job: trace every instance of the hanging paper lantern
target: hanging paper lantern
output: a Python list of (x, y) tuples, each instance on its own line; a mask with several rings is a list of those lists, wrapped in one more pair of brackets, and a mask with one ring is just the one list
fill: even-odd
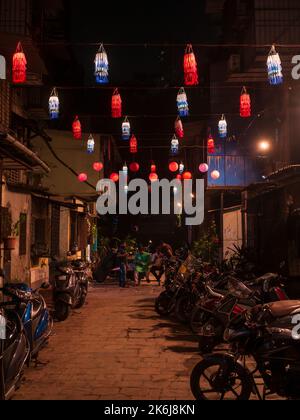
[(208, 154), (214, 154), (215, 152), (215, 144), (214, 140), (211, 135), (209, 137), (207, 146), (208, 150)]
[(184, 172), (182, 176), (183, 180), (190, 180), (192, 179), (192, 175), (191, 172)]
[(179, 173), (182, 174), (183, 174), (183, 173), (185, 169), (185, 165), (182, 163), (180, 163), (179, 168)]
[(176, 177), (177, 180), (181, 181), (182, 179), (182, 175), (178, 174)]
[(108, 75), (109, 66), (108, 59), (106, 52), (104, 48), (103, 44), (101, 44), (95, 58), (95, 70), (96, 82), (99, 84), (106, 84), (109, 82)]
[(137, 173), (139, 171), (140, 167), (140, 165), (136, 162), (134, 162), (130, 164), (130, 171), (134, 173)]
[(151, 168), (149, 169), (151, 169), (151, 173), (156, 173), (157, 169), (157, 166), (155, 164), (151, 164)]
[(115, 183), (117, 183), (119, 180), (119, 175), (116, 173), (112, 173), (110, 176), (110, 180), (114, 182)]
[(200, 163), (199, 170), (201, 173), (207, 173), (209, 169), (209, 167), (207, 163), (202, 163), (201, 165)]
[(51, 120), (55, 120), (59, 118), (59, 107), (60, 105), (58, 95), (56, 88), (54, 88), (50, 96), (49, 101), (49, 115)]
[(83, 173), (82, 173), (78, 175), (78, 179), (80, 183), (81, 182), (83, 183), (87, 181), (88, 179), (88, 178), (87, 174)]
[(136, 138), (133, 134), (130, 140), (130, 153), (132, 154), (136, 154), (138, 151), (138, 143)]
[(188, 86), (195, 86), (199, 84), (198, 71), (197, 63), (193, 49), (191, 44), (188, 44), (186, 48), (184, 59), (184, 73), (185, 85)]
[(101, 172), (103, 168), (103, 164), (100, 162), (95, 162), (93, 165), (93, 169), (97, 172)]
[(184, 138), (184, 131), (182, 122), (180, 118), (181, 117), (178, 117), (175, 122), (175, 132), (177, 137), (181, 139)]
[(220, 177), (220, 172), (216, 170), (211, 173), (211, 178), (214, 180), (218, 180)]
[(74, 139), (79, 140), (81, 140), (82, 136), (82, 131), (81, 124), (79, 120), (78, 116), (76, 116), (72, 126)]
[(222, 115), (222, 117), (220, 121), (219, 122), (218, 126), (219, 134), (220, 138), (227, 138), (227, 123), (224, 115)]
[(247, 91), (246, 87), (243, 87), (243, 88), (240, 99), (240, 116), (243, 118), (247, 118), (251, 117), (251, 98)]
[(87, 142), (87, 153), (89, 154), (93, 154), (95, 150), (95, 141), (92, 135), (90, 135)]
[(158, 181), (159, 178), (157, 174), (153, 172), (153, 174), (152, 172), (149, 176), (149, 180), (152, 182), (154, 182)]
[(176, 137), (175, 134), (171, 141), (171, 155), (173, 156), (177, 156), (179, 153), (179, 141)]
[(280, 57), (276, 50), (275, 46), (273, 45), (268, 56), (267, 63), (268, 73), (269, 83), (272, 85), (279, 85), (283, 83), (283, 80), (282, 65)]
[(22, 42), (19, 42), (15, 53), (13, 56), (13, 64), (12, 68), (13, 78), (13, 83), (17, 84), (21, 84), (26, 82), (27, 62), (21, 43)]
[(126, 117), (122, 125), (122, 138), (124, 141), (128, 141), (130, 139), (131, 133), (131, 127), (128, 118)]
[(112, 118), (121, 118), (122, 116), (122, 100), (117, 88), (115, 90), (112, 97)]
[(172, 162), (169, 164), (169, 168), (170, 172), (177, 172), (179, 170), (179, 166), (177, 162)]
[(178, 93), (177, 98), (177, 102), (178, 112), (180, 117), (188, 117), (189, 115), (189, 107), (186, 93), (184, 89), (185, 88), (181, 88)]

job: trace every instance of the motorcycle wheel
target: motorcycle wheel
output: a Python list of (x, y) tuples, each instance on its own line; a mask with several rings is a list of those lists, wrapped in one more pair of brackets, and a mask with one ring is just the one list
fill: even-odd
[(75, 304), (73, 309), (77, 310), (82, 308), (84, 305), (86, 301), (87, 294), (85, 289), (83, 288), (81, 288), (81, 291), (79, 299), (77, 300), (76, 304)]
[(199, 363), (194, 369), (192, 373), (190, 382), (191, 390), (196, 400), (249, 400), (252, 392), (253, 385), (246, 370), (239, 364), (233, 360), (229, 360), (224, 357), (216, 355), (206, 359)]
[(178, 299), (175, 309), (176, 316), (179, 322), (186, 324), (190, 321), (192, 311), (193, 311), (189, 296), (183, 296)]
[(64, 302), (57, 300), (55, 303), (55, 317), (59, 322), (63, 322), (69, 317), (70, 313), (70, 306)]
[(203, 331), (203, 327), (209, 320), (211, 316), (211, 315), (206, 313), (201, 307), (196, 307), (193, 312), (190, 319), (190, 326), (191, 330), (195, 335), (199, 336), (201, 335)]
[(161, 316), (166, 316), (171, 314), (174, 309), (174, 304), (172, 301), (173, 297), (167, 292), (163, 292), (156, 300), (155, 305), (155, 309), (157, 313)]

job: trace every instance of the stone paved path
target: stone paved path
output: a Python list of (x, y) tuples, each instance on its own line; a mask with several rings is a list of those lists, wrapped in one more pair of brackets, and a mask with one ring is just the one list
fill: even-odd
[(88, 303), (80, 313), (74, 313), (68, 321), (62, 324), (55, 324), (54, 333), (49, 345), (40, 356), (41, 362), (50, 361), (46, 367), (31, 368), (25, 372), (26, 380), (14, 399), (25, 400), (68, 400), (72, 399), (145, 400), (189, 400), (193, 399), (189, 387), (189, 378), (191, 370), (199, 359), (197, 352), (197, 342), (189, 335), (185, 329), (174, 322), (162, 320), (154, 311), (154, 301), (160, 292), (160, 288), (151, 286), (121, 290), (112, 286), (105, 286), (92, 289), (88, 298)]

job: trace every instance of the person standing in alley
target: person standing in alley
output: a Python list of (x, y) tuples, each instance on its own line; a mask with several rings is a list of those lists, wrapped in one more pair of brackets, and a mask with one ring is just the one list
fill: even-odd
[(135, 281), (135, 286), (139, 286), (142, 279), (146, 277), (148, 282), (149, 278), (149, 268), (151, 260), (151, 256), (144, 247), (140, 247), (135, 257), (135, 275), (134, 273)]
[(126, 247), (124, 243), (121, 243), (118, 249), (117, 258), (117, 260), (119, 268), (119, 282), (120, 288), (125, 288), (126, 286), (127, 272), (127, 258), (128, 256), (126, 251)]

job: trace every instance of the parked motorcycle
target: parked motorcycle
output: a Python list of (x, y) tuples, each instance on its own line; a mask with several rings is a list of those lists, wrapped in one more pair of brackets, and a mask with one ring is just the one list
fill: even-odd
[[(276, 394), (287, 399), (300, 399), (299, 373), (300, 369), (300, 341), (293, 336), (293, 317), (300, 314), (300, 301), (282, 301), (258, 306), (232, 319), (224, 335), (225, 340), (230, 344), (230, 351), (225, 353), (207, 355), (194, 369), (191, 376), (191, 389), (195, 398), (199, 400), (222, 400), (226, 399), (241, 400), (249, 400), (253, 393), (260, 400), (265, 400), (268, 396)], [(255, 380), (259, 373), (264, 383), (263, 393), (261, 392)], [(246, 362), (246, 356), (251, 356), (255, 363), (255, 369), (250, 368)]]

